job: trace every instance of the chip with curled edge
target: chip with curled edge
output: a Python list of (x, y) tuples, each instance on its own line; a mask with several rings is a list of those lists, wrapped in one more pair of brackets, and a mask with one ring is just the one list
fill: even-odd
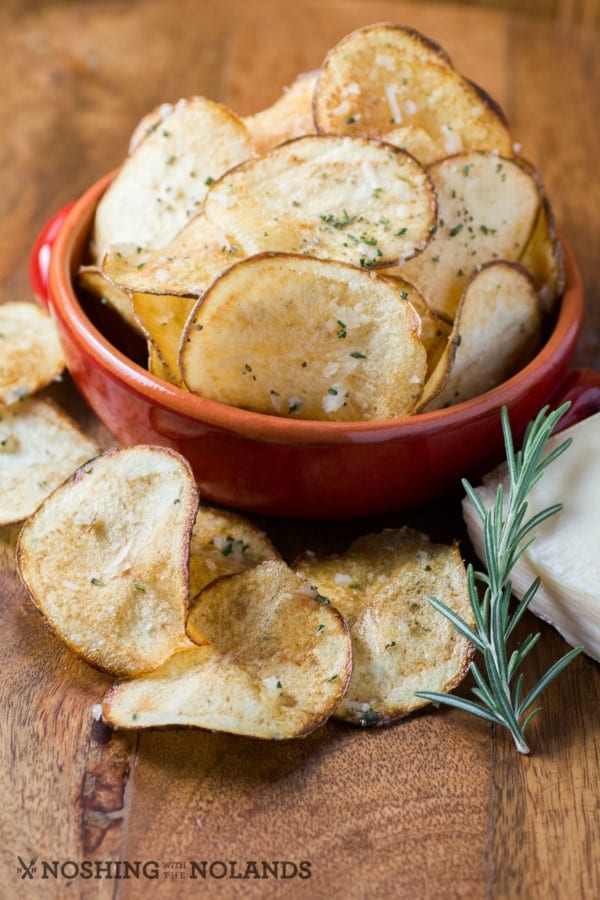
[(337, 611), (318, 597), (316, 590), (297, 577), (282, 561), (268, 560), (253, 568), (221, 579), (206, 588), (190, 611), (187, 632), (201, 645), (175, 654), (157, 671), (112, 688), (103, 701), (103, 719), (117, 728), (139, 728), (172, 725), (186, 725), (267, 739), (287, 739), (307, 734), (323, 723), (340, 703), (347, 688), (352, 666), (351, 646), (347, 626)]
[(364, 536), (355, 541), (344, 554), (327, 557), (304, 555), (294, 565), (295, 570), (317, 588), (339, 611), (348, 623), (353, 646), (353, 673), (347, 693), (334, 716), (357, 725), (382, 725), (409, 714), (427, 702), (414, 696), (417, 690), (450, 691), (466, 674), (472, 653), (470, 645), (429, 602), (431, 595), (445, 603), (468, 622), (472, 620), (464, 565), (457, 547), (432, 543), (424, 535), (408, 527)]
[(0, 305), (0, 404), (9, 405), (16, 403), (45, 386), (60, 375), (64, 367), (64, 360), (56, 326), (48, 314), (33, 303), (21, 301), (10, 301)]
[(87, 662), (116, 676), (132, 676), (157, 667), (175, 651), (191, 644), (185, 633), (188, 590), (189, 541), (198, 503), (196, 486), (189, 464), (177, 453), (162, 447), (140, 446), (107, 451), (79, 469), (49, 496), (24, 526), (18, 541), (17, 558), (20, 575), (32, 598), (53, 631)]
[(353, 266), (296, 255), (262, 254), (235, 265), (216, 281), (188, 318), (181, 345), (180, 365), (184, 383), (192, 391), (210, 399), (262, 413), (317, 420), (342, 421), (393, 417), (411, 413), (421, 393), (427, 366), (426, 352), (419, 335), (420, 320), (410, 301), (412, 287), (399, 285)]
[[(484, 150), (512, 156), (512, 142), (504, 116), (497, 104), (480, 88), (459, 74), (442, 48), (413, 29), (382, 22), (350, 33), (330, 50), (323, 64), (314, 92), (314, 114), (318, 132), (357, 134), (404, 143), (411, 149), (411, 137), (419, 158), (419, 148), (424, 149), (427, 162), (467, 150)], [(423, 131), (429, 140), (414, 132), (393, 133), (397, 128), (414, 128)]]
[(231, 167), (253, 155), (253, 148), (249, 133), (240, 118), (225, 106), (203, 97), (193, 97), (176, 104), (169, 115), (141, 141), (125, 162), (99, 203), (95, 215), (91, 247), (94, 262), (100, 263), (111, 244), (130, 244), (134, 253), (137, 246), (148, 249), (164, 246), (199, 212), (210, 184)]
[(242, 516), (228, 510), (201, 505), (198, 511), (191, 538), (190, 549), (190, 598), (194, 598), (202, 590), (216, 579), (225, 575), (233, 574), (253, 566), (267, 559), (279, 559), (279, 554), (265, 533)]
[(21, 521), (32, 515), (46, 497), (74, 471), (78, 466), (97, 455), (98, 448), (95, 442), (84, 434), (75, 423), (56, 405), (47, 398), (27, 398), (16, 405), (0, 408), (0, 525)]
[(413, 255), (428, 242), (436, 216), (436, 197), (427, 172), (412, 156), (390, 145), (366, 139), (332, 135), (309, 135), (279, 145), (263, 156), (240, 164), (213, 184), (206, 197), (204, 209), (207, 219), (225, 233), (235, 246), (238, 241), (248, 254), (266, 251), (303, 253), (320, 258), (340, 261), (367, 268), (392, 265)]

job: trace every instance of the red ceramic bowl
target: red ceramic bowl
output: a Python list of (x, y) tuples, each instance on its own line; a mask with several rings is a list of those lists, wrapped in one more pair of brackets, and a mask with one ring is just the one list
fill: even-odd
[[(413, 507), (437, 498), (459, 483), (461, 476), (475, 477), (504, 456), (499, 411), (506, 404), (514, 431), (518, 434), (541, 406), (571, 396), (581, 397), (594, 373), (567, 377), (567, 368), (578, 338), (583, 312), (582, 283), (572, 255), (566, 250), (567, 288), (554, 329), (542, 350), (526, 368), (497, 388), (473, 400), (448, 409), (400, 419), (351, 423), (327, 423), (284, 419), (242, 410), (195, 396), (158, 379), (115, 349), (84, 313), (73, 286), (73, 276), (83, 255), (97, 202), (111, 179), (109, 175), (89, 189), (75, 204), (53, 218), (36, 242), (32, 259), (32, 280), (38, 296), (45, 297), (59, 328), (68, 367), (77, 386), (97, 415), (122, 444), (157, 443), (177, 449), (192, 463), (202, 497), (235, 508), (275, 515), (314, 518), (343, 518), (385, 513)], [(53, 241), (48, 277), (43, 268)]]

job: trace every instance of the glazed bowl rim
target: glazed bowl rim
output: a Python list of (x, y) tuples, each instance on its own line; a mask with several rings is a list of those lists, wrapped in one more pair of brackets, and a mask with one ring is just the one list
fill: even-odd
[(393, 434), (420, 437), (462, 424), (499, 410), (521, 396), (528, 385), (537, 383), (560, 360), (565, 342), (574, 344), (583, 316), (583, 288), (576, 262), (568, 245), (561, 239), (565, 257), (565, 289), (553, 328), (542, 348), (524, 368), (495, 388), (470, 400), (440, 410), (395, 418), (363, 421), (338, 422), (292, 419), (245, 410), (198, 396), (160, 379), (127, 357), (110, 343), (86, 315), (77, 297), (73, 282), (73, 256), (84, 230), (88, 231), (98, 201), (116, 174), (116, 170), (104, 176), (87, 189), (68, 211), (53, 245), (49, 269), (50, 311), (69, 327), (71, 333), (109, 377), (121, 382), (148, 402), (196, 421), (261, 441), (330, 444), (384, 440)]

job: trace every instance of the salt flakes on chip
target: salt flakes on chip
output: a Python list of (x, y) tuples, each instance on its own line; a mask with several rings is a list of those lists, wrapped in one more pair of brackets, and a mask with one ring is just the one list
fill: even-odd
[(288, 739), (310, 733), (328, 718), (344, 696), (351, 672), (351, 646), (346, 624), (334, 608), (326, 604), (281, 561), (267, 560), (254, 568), (223, 578), (206, 588), (190, 611), (188, 633), (203, 645), (176, 653), (157, 671), (113, 688), (103, 700), (103, 719), (108, 723), (125, 729), (165, 725), (186, 725), (267, 739)]

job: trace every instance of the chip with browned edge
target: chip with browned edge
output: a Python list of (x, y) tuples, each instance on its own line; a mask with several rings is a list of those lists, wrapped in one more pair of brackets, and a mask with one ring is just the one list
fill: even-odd
[(61, 409), (48, 399), (29, 398), (9, 407), (0, 407), (0, 525), (20, 521), (33, 514), (43, 500), (81, 464), (97, 455), (98, 448)]
[(190, 548), (190, 598), (193, 598), (210, 583), (222, 576), (236, 573), (253, 566), (267, 559), (279, 558), (279, 554), (264, 532), (242, 516), (228, 510), (201, 505), (198, 511), (192, 534)]
[(314, 92), (314, 114), (318, 132), (361, 135), (397, 142), (408, 149), (425, 150), (424, 161), (443, 158), (466, 150), (484, 150), (512, 156), (512, 143), (505, 119), (497, 104), (480, 88), (459, 74), (451, 64), (447, 54), (438, 45), (415, 30), (397, 25), (382, 23), (365, 27), (349, 34), (330, 50), (323, 64)]
[(21, 531), (17, 549), (19, 573), (32, 598), (54, 632), (88, 663), (118, 676), (130, 676), (156, 668), (175, 651), (190, 644), (185, 632), (188, 590), (189, 542), (198, 504), (196, 486), (189, 464), (177, 453), (162, 447), (140, 446), (107, 451), (79, 469), (45, 501)]
[(426, 353), (419, 336), (419, 318), (410, 302), (410, 285), (402, 286), (352, 266), (297, 255), (263, 254), (236, 264), (216, 281), (189, 317), (181, 346), (180, 365), (185, 385), (192, 391), (210, 399), (259, 412), (317, 420), (346, 421), (392, 417), (411, 413), (420, 395), (426, 371)]
[(204, 208), (207, 219), (223, 231), (235, 247), (239, 243), (249, 254), (264, 251), (305, 253), (315, 257), (342, 261), (364, 267), (392, 265), (413, 255), (426, 245), (436, 216), (436, 198), (427, 172), (412, 156), (390, 145), (357, 137), (310, 135), (280, 145), (261, 157), (241, 164), (227, 173), (209, 189)]
[(59, 376), (64, 367), (64, 359), (56, 327), (49, 315), (31, 302), (13, 301), (0, 304), (0, 404), (10, 405), (37, 391)]
[(431, 377), (439, 390), (431, 390), (427, 384), (418, 409), (423, 412), (450, 406), (478, 396), (495, 387), (525, 366), (539, 349), (542, 337), (542, 306), (531, 277), (520, 264), (501, 261), (486, 264), (469, 279), (459, 305), (448, 345)]
[(249, 133), (240, 118), (224, 106), (203, 97), (194, 97), (176, 104), (166, 119), (146, 136), (127, 159), (99, 203), (95, 215), (91, 246), (94, 262), (101, 263), (105, 253), (111, 244), (130, 244), (132, 253), (139, 247), (150, 249), (164, 246), (199, 212), (210, 184), (233, 166), (254, 154)]
[(347, 627), (336, 609), (320, 601), (316, 592), (280, 561), (268, 560), (253, 568), (218, 580), (204, 590), (190, 612), (188, 630), (192, 638), (206, 644), (177, 653), (155, 672), (113, 688), (103, 702), (103, 720), (116, 727), (137, 728), (164, 725), (190, 725), (260, 738), (283, 739), (307, 734), (325, 721), (344, 697), (351, 672), (351, 645)]
[(337, 608), (348, 623), (353, 646), (353, 671), (349, 689), (335, 716), (358, 725), (381, 725), (404, 716), (427, 703), (413, 695), (419, 690), (449, 691), (460, 682), (466, 673), (471, 655), (470, 645), (429, 602), (429, 597), (436, 597), (468, 621), (472, 620), (464, 566), (457, 547), (432, 543), (423, 535), (407, 527), (364, 536), (355, 541), (344, 554), (327, 557), (304, 555), (293, 567)]

